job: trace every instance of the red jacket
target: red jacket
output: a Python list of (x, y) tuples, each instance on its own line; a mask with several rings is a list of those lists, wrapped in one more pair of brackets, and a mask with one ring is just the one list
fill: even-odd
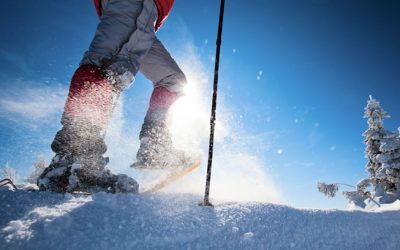
[[(174, 0), (154, 0), (157, 7), (158, 13), (158, 17), (155, 26), (155, 31), (156, 31), (160, 28), (163, 23), (167, 18), (171, 10), (174, 3)], [(94, 4), (96, 8), (96, 10), (99, 16), (103, 15), (102, 14), (101, 0), (94, 0)]]

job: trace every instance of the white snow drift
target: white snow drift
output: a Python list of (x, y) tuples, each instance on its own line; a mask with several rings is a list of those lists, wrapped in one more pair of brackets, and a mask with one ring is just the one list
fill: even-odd
[(2, 189), (0, 193), (2, 204), (0, 208), (0, 249), (380, 249), (396, 249), (400, 244), (398, 233), (400, 226), (400, 214), (398, 205), (395, 211), (373, 212), (329, 210), (300, 210), (285, 206), (265, 203), (215, 203), (215, 208), (197, 206), (202, 197), (182, 194), (126, 195), (117, 195), (101, 193), (90, 196), (76, 196), (51, 193), (19, 191), (15, 192)]

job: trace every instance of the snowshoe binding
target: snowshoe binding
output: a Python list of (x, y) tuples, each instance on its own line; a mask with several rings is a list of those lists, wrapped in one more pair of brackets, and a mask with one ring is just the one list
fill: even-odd
[(108, 158), (99, 158), (97, 162), (92, 159), (77, 159), (70, 155), (56, 155), (49, 166), (45, 170), (38, 179), (37, 185), (38, 185), (40, 191), (50, 191), (62, 193), (68, 192), (71, 193), (77, 192), (92, 193), (100, 192), (119, 193), (137, 193), (139, 185), (135, 180), (125, 175), (116, 175), (111, 173), (105, 166), (108, 162)]

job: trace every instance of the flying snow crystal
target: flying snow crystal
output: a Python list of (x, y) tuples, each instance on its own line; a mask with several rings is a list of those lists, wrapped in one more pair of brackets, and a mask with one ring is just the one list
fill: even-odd
[(123, 173), (128, 175), (132, 174), (132, 170), (128, 166), (134, 162), (135, 153), (139, 147), (139, 142), (137, 139), (137, 133), (134, 128), (125, 128), (125, 118), (123, 112), (124, 107), (123, 105), (125, 97), (121, 96), (115, 106), (112, 119), (110, 125), (107, 130), (106, 137), (105, 139), (107, 144), (108, 148), (106, 155), (110, 157), (110, 161), (109, 168), (115, 172)]
[(6, 165), (0, 168), (0, 179), (9, 179), (14, 183), (16, 183), (18, 178), (18, 175), (16, 170), (12, 166), (11, 168), (9, 164), (7, 161)]
[(261, 69), (258, 73), (257, 77), (256, 78), (257, 80), (261, 80), (261, 75), (262, 77), (263, 72)]
[[(265, 167), (259, 159), (247, 150), (247, 145), (239, 145), (240, 137), (248, 137), (241, 131), (237, 131), (234, 127), (236, 123), (230, 111), (220, 98), (217, 110), (218, 118), (216, 124), (214, 157), (213, 164), (213, 180), (211, 186), (211, 197), (220, 200), (241, 201), (258, 201), (281, 202), (279, 193), (273, 181), (268, 175)], [(177, 59), (186, 75), (188, 82), (185, 96), (179, 99), (173, 106), (171, 112), (171, 130), (175, 147), (196, 152), (202, 151), (202, 167), (206, 167), (209, 134), (210, 104), (210, 96), (206, 93), (212, 93), (209, 89), (211, 87), (209, 78), (213, 75), (205, 71), (204, 65), (199, 58), (193, 45), (189, 45)], [(199, 169), (188, 176), (166, 188), (166, 192), (186, 192), (204, 194), (205, 169)], [(259, 142), (248, 141), (249, 144)]]
[(38, 178), (43, 172), (46, 167), (47, 165), (48, 167), (48, 161), (46, 156), (44, 155), (39, 155), (37, 160), (34, 164), (33, 162), (32, 168), (34, 168), (34, 170), (25, 180), (27, 183), (36, 184)]
[(235, 49), (237, 48), (235, 48), (231, 51), (235, 54), (237, 50)]
[(279, 155), (283, 154), (283, 149), (278, 149), (277, 151), (277, 155), (278, 153)]
[[(272, 179), (267, 172), (267, 168), (253, 152), (248, 152), (248, 145), (254, 145), (261, 142), (244, 140), (249, 137), (242, 129), (235, 129), (236, 116), (230, 115), (231, 111), (220, 98), (217, 109), (218, 116), (216, 124), (215, 139), (215, 148), (213, 164), (213, 174), (210, 194), (212, 199), (228, 201), (245, 201), (282, 202), (280, 193)], [(210, 120), (211, 89), (210, 78), (212, 74), (206, 71), (205, 66), (198, 55), (195, 48), (191, 43), (182, 48), (181, 54), (175, 57), (184, 72), (188, 81), (185, 91), (185, 96), (178, 99), (171, 108), (169, 122), (174, 146), (194, 155), (200, 154), (202, 162), (201, 168), (193, 172), (162, 190), (163, 192), (204, 194), (205, 170), (207, 159)], [(133, 131), (124, 129), (124, 118), (121, 104), (114, 113), (113, 121), (107, 135), (108, 150), (107, 154), (110, 158), (110, 170), (131, 175), (141, 183), (151, 179), (127, 167), (133, 162), (135, 153), (138, 147), (138, 142)]]
[(335, 151), (336, 150), (336, 146), (334, 145), (333, 145), (328, 149), (331, 151)]

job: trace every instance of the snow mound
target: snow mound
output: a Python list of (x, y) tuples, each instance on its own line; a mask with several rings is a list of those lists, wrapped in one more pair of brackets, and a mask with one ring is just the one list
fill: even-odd
[(394, 249), (400, 245), (400, 240), (397, 233), (400, 228), (400, 211), (370, 212), (330, 210), (302, 210), (280, 205), (264, 203), (215, 203), (215, 209), (196, 205), (202, 200), (200, 196), (181, 194), (149, 194), (143, 195), (125, 194), (65, 195), (45, 192), (11, 191), (2, 188), (0, 195), (1, 204), (0, 213), (0, 249), (152, 249), (156, 248), (169, 249), (325, 249)]
[[(387, 211), (400, 211), (400, 200), (397, 200), (392, 203), (382, 204), (379, 206), (372, 202), (368, 202), (366, 207), (365, 210), (368, 211), (378, 212)], [(355, 210), (357, 209), (356, 207)]]

